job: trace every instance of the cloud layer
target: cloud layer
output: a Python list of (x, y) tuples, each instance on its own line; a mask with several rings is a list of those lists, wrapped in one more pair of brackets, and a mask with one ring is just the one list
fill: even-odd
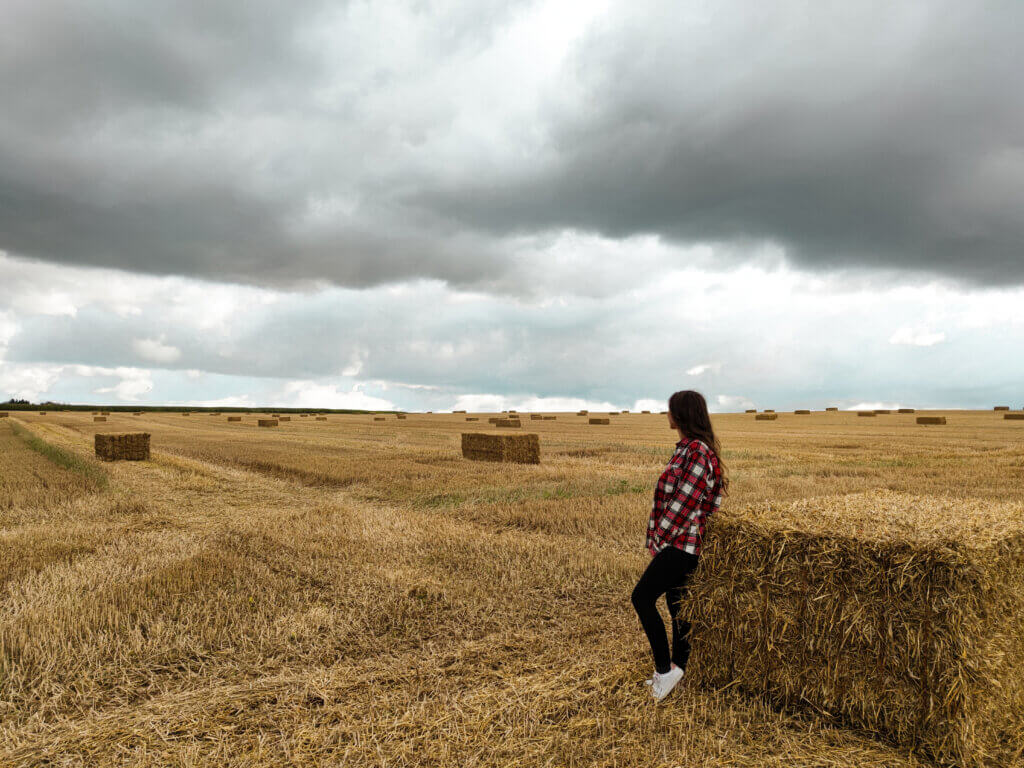
[(355, 288), (424, 278), (496, 293), (536, 291), (530, 253), (570, 231), (616, 241), (641, 235), (680, 245), (713, 243), (717, 265), (757, 260), (769, 246), (805, 269), (893, 268), (992, 285), (1024, 282), (1024, 147), (1024, 93), (1019, 87), (1018, 39), (1024, 6), (1002, 3), (714, 3), (462, 3), (190, 2), (140, 5), (124, 0), (95, 5), (17, 0), (7, 4), (0, 43), (0, 250), (55, 262), (277, 286), (324, 281)]

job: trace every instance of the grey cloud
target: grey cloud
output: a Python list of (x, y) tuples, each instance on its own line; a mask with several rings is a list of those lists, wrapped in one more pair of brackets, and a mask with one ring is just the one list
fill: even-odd
[[(857, 4), (631, 3), (599, 21), (577, 44), (561, 75), (536, 97), (536, 114), (521, 136), (461, 142), (462, 75), (516, 14), (503, 3), (410, 6), (399, 17), (372, 16), (372, 6), (285, 2), (108, 4), (15, 2), (6, 6), (0, 46), (0, 250), (49, 261), (276, 285), (322, 280), (358, 287), (423, 277), (498, 291), (526, 286), (514, 239), (569, 228), (618, 238), (651, 233), (673, 242), (729, 244), (722, 258), (744, 258), (764, 242), (780, 244), (798, 264), (818, 268), (896, 268), (991, 284), (1024, 281), (1024, 144), (1024, 98), (1018, 82), (1022, 62), (1016, 37), (1024, 6), (1004, 3)], [(498, 125), (502, 103), (519, 95), (515, 71), (493, 85)], [(401, 61), (406, 44), (423, 60)]]

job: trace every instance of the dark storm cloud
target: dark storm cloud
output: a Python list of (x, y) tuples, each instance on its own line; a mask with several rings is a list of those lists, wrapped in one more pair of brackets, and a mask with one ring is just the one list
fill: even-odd
[[(0, 46), (0, 250), (51, 261), (262, 283), (325, 279), (353, 287), (428, 276), (461, 285), (508, 286), (518, 263), (508, 237), (569, 228), (620, 237), (650, 233), (678, 243), (727, 242), (732, 259), (747, 244), (778, 243), (800, 264), (820, 268), (879, 267), (931, 272), (980, 283), (1024, 282), (1024, 96), (1018, 82), (1022, 63), (1016, 38), (1024, 7), (1014, 3), (802, 3), (630, 4), (596, 22), (528, 110), (511, 110), (524, 99), (515, 66), (530, 66), (530, 53), (483, 68), (507, 75), (485, 83), (494, 106), (490, 117), (466, 113), (472, 73), (515, 14), (496, 2), (465, 8), (412, 5), (402, 11), (372, 5), (280, 2), (214, 3), (40, 3), (23, 0), (5, 6)], [(534, 122), (505, 134), (505, 108)]]

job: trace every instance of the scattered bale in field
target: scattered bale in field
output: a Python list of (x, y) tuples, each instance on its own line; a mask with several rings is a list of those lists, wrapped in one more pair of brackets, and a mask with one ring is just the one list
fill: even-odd
[(858, 417), (875, 417), (876, 413), (873, 411), (858, 411), (857, 413)]
[(946, 425), (946, 418), (943, 416), (920, 416), (916, 418), (916, 424), (929, 425)]
[(891, 412), (890, 410), (886, 409), (874, 409), (874, 413), (877, 414), (890, 414)]
[(915, 409), (911, 408), (901, 408), (897, 410), (897, 413), (904, 414), (910, 414), (915, 413)]
[(530, 414), (530, 420), (543, 420), (543, 415), (541, 414)]
[(396, 414), (396, 418), (402, 420), (406, 419), (408, 417), (404, 414)]
[(795, 416), (796, 415), (810, 415), (811, 411), (806, 409), (800, 409), (794, 411)]
[(479, 417), (467, 417), (466, 416), (465, 421), (470, 422), (474, 422), (479, 421)]
[(589, 410), (579, 410), (576, 415), (579, 416), (587, 416), (589, 412), (587, 411)]
[(553, 415), (549, 415), (551, 416), (544, 416), (543, 419), (545, 421), (552, 420), (556, 420), (557, 417)]
[(288, 416), (280, 416), (282, 417), (278, 417), (278, 421), (281, 422), (290, 422), (292, 417)]
[(379, 417), (374, 417), (373, 421), (374, 420), (376, 422), (383, 422), (386, 420), (385, 417), (381, 417), (383, 416)]
[(228, 416), (227, 419), (228, 422), (239, 422), (243, 419), (242, 418), (241, 416)]
[(277, 427), (279, 423), (278, 419), (270, 418), (261, 418), (257, 420), (258, 427)]
[(93, 419), (94, 422), (105, 422), (107, 421), (107, 417), (103, 416), (94, 416)]
[(826, 407), (825, 410), (827, 412), (838, 412), (838, 407)]
[(1024, 413), (1005, 413), (1003, 416), (1004, 420), (1024, 420)]
[(606, 417), (589, 417), (589, 425), (610, 425), (610, 419)]
[(133, 412), (132, 416), (139, 416), (143, 415), (143, 412)]
[(649, 410), (643, 410), (642, 409), (641, 414), (649, 414), (652, 412)]
[(497, 435), (482, 433), (462, 433), (462, 454), (466, 459), (535, 464), (540, 463), (540, 446), (538, 434), (504, 435)]
[(775, 413), (774, 409), (766, 409), (762, 412), (767, 413)]
[(127, 460), (134, 461), (150, 459), (150, 433), (120, 433), (118, 434), (95, 434), (94, 439), (94, 450), (97, 457), (104, 461)]
[(505, 419), (500, 419), (496, 422), (495, 426), (501, 428), (516, 428), (521, 427), (521, 421), (517, 418), (507, 418)]
[(47, 412), (45, 411), (40, 411), (39, 414), (41, 416), (46, 416), (47, 414)]
[(327, 417), (325, 416), (318, 416), (314, 418), (318, 421), (327, 421)]
[(712, 524), (701, 558), (701, 578), (692, 582), (687, 617), (695, 625), (693, 670), (699, 684), (716, 689), (734, 686), (783, 709), (810, 712), (920, 752), (946, 766), (1018, 766), (1024, 738), (1024, 505), (1014, 503), (915, 496), (883, 490), (835, 497), (806, 499), (783, 505), (766, 502), (737, 509), (723, 508)]
[(92, 412), (92, 415), (97, 416), (95, 415), (99, 415), (99, 412)]
[(189, 412), (184, 412), (181, 414), (183, 417), (187, 417), (191, 415)]
[(745, 413), (749, 414), (758, 412), (755, 410), (757, 409), (749, 409), (745, 410)]
[(453, 410), (452, 413), (455, 414), (464, 414), (468, 411), (464, 410)]
[(756, 414), (755, 416), (755, 420), (766, 420), (764, 421), (773, 420), (777, 420), (778, 414), (771, 412), (764, 412), (766, 413)]
[(109, 416), (111, 415), (110, 412), (100, 412), (100, 415), (105, 416)]
[(997, 406), (992, 410), (997, 411), (1009, 411), (1011, 407), (1007, 406)]

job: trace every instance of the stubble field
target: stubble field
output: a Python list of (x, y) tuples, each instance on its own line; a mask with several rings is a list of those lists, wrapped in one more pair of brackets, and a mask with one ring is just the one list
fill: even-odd
[[(609, 426), (588, 426), (585, 418), (560, 413), (555, 421), (524, 421), (522, 430), (540, 434), (543, 462), (536, 466), (467, 462), (458, 451), (460, 433), (492, 429), (459, 415), (416, 415), (376, 423), (370, 415), (331, 415), (326, 422), (298, 416), (272, 430), (205, 414), (115, 414), (99, 425), (88, 414), (12, 414), (0, 426), (0, 765), (401, 766), (919, 766), (918, 758), (864, 735), (776, 712), (734, 690), (703, 690), (687, 681), (660, 707), (650, 703), (642, 682), (650, 669), (649, 652), (627, 598), (648, 557), (641, 548), (652, 486), (675, 442), (663, 415), (616, 415)], [(983, 412), (945, 412), (947, 426), (918, 426), (913, 415), (781, 414), (775, 422), (755, 422), (750, 414), (714, 417), (733, 484), (727, 504), (789, 500), (879, 488), (973, 499), (1018, 500), (1024, 496), (1024, 424)], [(154, 454), (150, 462), (99, 463), (90, 456), (96, 431), (151, 431)]]

